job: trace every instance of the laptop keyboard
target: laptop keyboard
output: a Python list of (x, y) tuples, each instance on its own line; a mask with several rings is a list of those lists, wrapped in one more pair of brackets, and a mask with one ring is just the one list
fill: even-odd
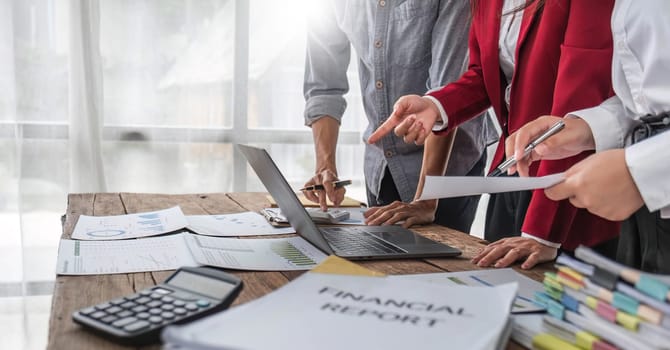
[(384, 254), (393, 253), (403, 253), (407, 251), (397, 246), (359, 228), (349, 226), (345, 228), (334, 227), (320, 228), (326, 239), (336, 251), (343, 252), (347, 255)]

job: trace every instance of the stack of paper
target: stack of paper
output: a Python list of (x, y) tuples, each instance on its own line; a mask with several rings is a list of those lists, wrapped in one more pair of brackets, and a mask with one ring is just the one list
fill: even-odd
[(162, 334), (167, 345), (195, 349), (401, 349), (492, 349), (505, 348), (509, 332), (509, 312), (517, 287), (515, 283), (496, 287), (443, 286), (416, 280), (309, 272), (277, 290), (259, 299), (184, 326), (170, 326)]
[(545, 291), (536, 295), (536, 300), (546, 306), (550, 316), (543, 319), (543, 330), (541, 338), (533, 339), (533, 344), (542, 343), (544, 348), (553, 349), (563, 348), (561, 344), (565, 342), (583, 348), (612, 349), (616, 348), (631, 349), (670, 349), (670, 286), (666, 281), (668, 276), (646, 274), (611, 261), (584, 247), (580, 247), (575, 251), (576, 259), (562, 254), (557, 260), (558, 273), (546, 273), (544, 281)]
[[(207, 236), (252, 236), (294, 233), (294, 228), (273, 228), (259, 213), (249, 212), (221, 215), (184, 216), (179, 206), (164, 210), (113, 216), (80, 216), (73, 232), (74, 240), (62, 239), (59, 244), (57, 274), (66, 275), (107, 274), (169, 270), (185, 266), (207, 265), (233, 269), (276, 271), (311, 269), (327, 256), (300, 237), (261, 239), (243, 239)], [(206, 236), (188, 234), (184, 228)]]

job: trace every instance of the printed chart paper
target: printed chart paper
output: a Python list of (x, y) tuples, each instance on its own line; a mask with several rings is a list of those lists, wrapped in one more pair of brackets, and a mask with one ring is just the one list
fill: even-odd
[(57, 274), (64, 275), (91, 275), (170, 270), (185, 266), (197, 266), (184, 240), (185, 233), (173, 235), (118, 241), (82, 241), (61, 239), (59, 247), (57, 265)]
[(258, 213), (249, 211), (241, 213), (220, 215), (200, 215), (186, 216), (188, 223), (188, 229), (199, 234), (213, 236), (243, 236), (284, 234), (296, 233), (292, 227), (285, 227), (277, 228), (270, 225), (264, 217)]
[(564, 177), (564, 173), (558, 173), (556, 174), (540, 177), (486, 177), (452, 176), (426, 176), (424, 187), (419, 200), (446, 198), (475, 195), (486, 193), (495, 193), (528, 190), (550, 187), (562, 181)]
[(195, 260), (200, 264), (235, 269), (271, 271), (304, 270), (311, 269), (324, 260), (327, 256), (315, 247), (300, 237), (282, 238), (251, 239), (222, 238), (203, 236), (189, 235), (186, 240)]
[(544, 308), (533, 301), (535, 292), (544, 292), (543, 284), (533, 280), (517, 272), (510, 268), (502, 268), (500, 269), (492, 269), (442, 273), (435, 273), (404, 275), (389, 276), (389, 278), (412, 279), (416, 279), (428, 282), (449, 285), (458, 285), (478, 287), (488, 286), (488, 287), (517, 282), (519, 286), (512, 308), (512, 313), (524, 313), (541, 311), (545, 310)]
[(171, 208), (157, 211), (113, 216), (94, 216), (80, 215), (73, 232), (72, 239), (85, 240), (117, 240), (153, 236), (163, 234), (185, 228), (188, 224), (186, 219), (179, 206), (176, 206)]
[(185, 233), (171, 235), (119, 241), (95, 241), (61, 240), (58, 253), (57, 274), (64, 275), (76, 275), (107, 274), (171, 270), (184, 266), (206, 265), (243, 270), (282, 271), (293, 270), (309, 270), (325, 259), (326, 255), (300, 237), (264, 239), (242, 239), (202, 236)]

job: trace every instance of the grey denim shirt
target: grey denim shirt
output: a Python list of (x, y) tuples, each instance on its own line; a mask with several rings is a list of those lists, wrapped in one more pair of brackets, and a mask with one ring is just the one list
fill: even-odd
[[(428, 90), (440, 87), (460, 77), (467, 65), (468, 36), (470, 25), (469, 0), (311, 0), (314, 10), (308, 21), (308, 31), (304, 88), (306, 103), (304, 118), (307, 126), (325, 116), (330, 116), (340, 121), (347, 105), (343, 97), (349, 88), (346, 72), (349, 64), (352, 46), (357, 55), (359, 76), (365, 112), (369, 123), (363, 134), (363, 141), (388, 118), (398, 97), (409, 94), (425, 94)], [(391, 132), (376, 144), (365, 146), (364, 173), (369, 191), (377, 196), (385, 168), (388, 167), (403, 201), (410, 202), (414, 197), (420, 174), (423, 147), (405, 143)], [(484, 114), (459, 127), (446, 173), (450, 175), (466, 175), (481, 157), (487, 145), (499, 138), (489, 117)]]

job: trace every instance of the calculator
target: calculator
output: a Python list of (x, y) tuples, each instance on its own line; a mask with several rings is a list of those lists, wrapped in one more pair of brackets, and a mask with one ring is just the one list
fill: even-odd
[(243, 287), (243, 283), (238, 277), (214, 268), (204, 267), (182, 267), (162, 283), (130, 295), (81, 309), (73, 313), (73, 320), (87, 329), (114, 341), (129, 345), (144, 345), (158, 342), (161, 330), (168, 325), (185, 323), (227, 308), (235, 299)]

